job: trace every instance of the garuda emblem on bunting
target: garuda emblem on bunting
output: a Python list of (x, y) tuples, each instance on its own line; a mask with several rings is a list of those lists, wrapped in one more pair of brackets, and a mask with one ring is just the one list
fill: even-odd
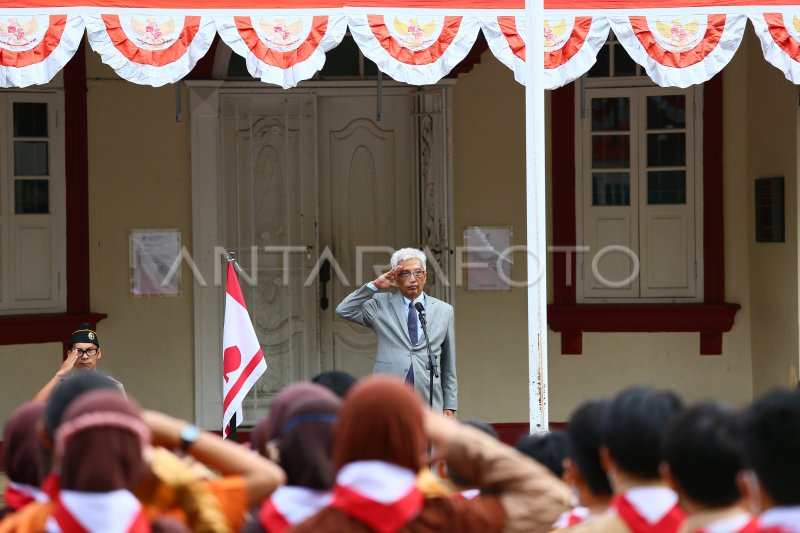
[(438, 25), (436, 20), (432, 18), (424, 25), (419, 22), (417, 18), (412, 18), (405, 22), (398, 17), (394, 17), (393, 32), (391, 32), (397, 41), (407, 48), (414, 50), (418, 50), (427, 47), (436, 40), (437, 29), (441, 29), (441, 23)]
[(657, 33), (653, 35), (656, 41), (663, 47), (674, 52), (684, 52), (693, 48), (698, 45), (705, 35), (706, 24), (698, 22), (697, 17), (692, 17), (688, 22), (685, 18), (683, 23), (680, 18), (674, 18), (665, 23), (656, 18), (656, 23)]
[(559, 49), (564, 46), (570, 36), (567, 32), (567, 23), (566, 19), (551, 22), (549, 19), (544, 19), (544, 48), (546, 53)]
[(130, 19), (130, 27), (135, 35), (134, 39), (139, 45), (149, 49), (161, 49), (171, 44), (176, 39), (176, 25), (175, 20), (171, 17), (161, 22), (157, 21), (154, 17), (147, 18), (145, 22), (138, 21), (134, 15)]
[(20, 49), (36, 42), (36, 36), (39, 26), (38, 20), (34, 15), (27, 20), (20, 21), (18, 17), (7, 17), (4, 22), (0, 20), (0, 45), (7, 49)]
[(271, 19), (269, 20), (261, 17), (259, 21), (259, 26), (265, 41), (271, 45), (274, 49), (281, 49), (285, 51), (297, 45), (300, 41), (300, 35), (304, 28), (304, 22), (300, 16), (296, 20), (287, 22), (284, 18)]

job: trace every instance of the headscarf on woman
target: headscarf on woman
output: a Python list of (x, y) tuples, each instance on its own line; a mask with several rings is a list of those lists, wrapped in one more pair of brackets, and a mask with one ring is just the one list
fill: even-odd
[(85, 393), (74, 400), (64, 413), (62, 421), (55, 433), (55, 452), (60, 465), (61, 489), (93, 493), (104, 493), (116, 490), (132, 490), (136, 485), (143, 466), (143, 449), (150, 443), (150, 432), (141, 419), (139, 405), (111, 390), (96, 390)]
[(285, 412), (284, 420), (279, 420), (279, 429), (276, 438), (278, 442), (279, 461), (287, 475), (287, 486), (301, 486), (313, 489), (328, 490), (332, 488), (335, 478), (331, 457), (332, 429), (342, 402), (334, 393), (321, 386), (315, 386), (314, 390), (307, 393), (293, 402)]
[(144, 467), (143, 451), (150, 444), (150, 431), (141, 419), (139, 405), (113, 390), (103, 389), (88, 392), (75, 399), (66, 410), (55, 434), (55, 450), (61, 477), (60, 490), (54, 504), (51, 516), (58, 524), (63, 532), (87, 530), (91, 532), (112, 531), (125, 531), (134, 533), (156, 531), (187, 531), (181, 525), (170, 519), (160, 520), (151, 525), (141, 504), (132, 493)]
[(75, 399), (92, 390), (103, 389), (113, 390), (119, 392), (113, 380), (98, 372), (79, 372), (63, 379), (54, 389), (47, 402), (45, 410), (42, 416), (42, 430), (39, 434), (44, 452), (42, 458), (42, 469), (47, 477), (42, 482), (42, 489), (52, 498), (58, 491), (58, 477), (53, 470), (55, 433), (62, 420), (65, 411)]
[(7, 507), (0, 511), (0, 518), (9, 513), (18, 510), (28, 503), (35, 501), (47, 501), (47, 497), (40, 489), (43, 477), (40, 446), (37, 434), (37, 425), (40, 421), (46, 405), (44, 402), (28, 402), (16, 409), (6, 423), (3, 434), (3, 463), (9, 483), (4, 493), (4, 501)]
[(330, 490), (334, 482), (334, 472), (331, 460), (331, 439), (332, 427), (342, 401), (333, 393), (322, 386), (306, 383), (299, 383), (286, 387), (275, 399), (270, 413), (260, 425), (262, 429), (254, 445), (263, 454), (267, 455), (265, 448), (267, 441), (277, 452), (275, 459), (287, 473), (287, 484), (277, 489), (270, 498), (264, 502), (258, 512), (258, 523), (249, 524), (245, 531), (267, 531), (271, 533), (281, 533), (288, 530), (291, 526), (304, 520), (331, 502)]
[(409, 386), (392, 376), (373, 376), (352, 388), (339, 414), (339, 419), (334, 429), (333, 458), (337, 476), (331, 508), (339, 511), (368, 526), (371, 530), (391, 532), (398, 531), (417, 517), (425, 505), (424, 497), (417, 485), (417, 473), (425, 463), (426, 436), (424, 431), (422, 406), (420, 400)]
[(279, 430), (281, 425), (285, 419), (286, 411), (296, 400), (308, 394), (313, 394), (319, 386), (309, 382), (301, 382), (289, 385), (280, 391), (273, 400), (270, 406), (269, 414), (260, 420), (254, 428), (251, 435), (251, 448), (263, 456), (269, 458), (266, 448), (266, 444), (275, 438)]
[(375, 376), (356, 385), (349, 393), (339, 415), (339, 420), (334, 428), (333, 459), (337, 471), (349, 463), (358, 461), (375, 460), (390, 463), (417, 472), (424, 464), (426, 440), (423, 424), (423, 415), (421, 402), (410, 387), (390, 376)]

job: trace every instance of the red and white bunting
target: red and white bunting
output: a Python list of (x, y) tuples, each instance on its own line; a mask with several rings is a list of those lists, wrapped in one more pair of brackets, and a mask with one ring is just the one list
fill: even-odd
[(229, 261), (227, 274), (226, 297), (223, 334), (223, 419), (222, 424), (223, 438), (228, 435), (230, 420), (237, 413), (236, 426), (240, 425), (243, 420), (242, 404), (249, 391), (267, 369), (266, 360), (251, 321), (240, 287), (233, 263)]
[[(333, 0), (267, 0), (243, 7), (232, 0), (208, 0), (195, 5), (188, 0), (118, 2), (114, 0), (7, 0), (0, 9), (0, 87), (20, 87), (48, 83), (76, 52), (85, 26), (91, 47), (125, 80), (156, 87), (183, 79), (210, 48), (216, 33), (246, 61), (249, 72), (259, 80), (290, 89), (322, 69), (327, 52), (341, 43), (348, 27), (362, 53), (384, 73), (401, 82), (419, 85), (435, 84), (467, 56), (482, 28), (493, 53), (514, 72), (515, 80), (526, 84), (532, 69), (526, 68), (526, 13), (520, 0), (436, 2), (436, 8), (420, 7), (418, 0), (379, 0), (374, 4)], [(751, 18), (766, 58), (795, 84), (800, 84), (800, 8), (774, 0), (735, 0), (722, 4), (709, 0), (618, 0), (612, 1), (554, 0), (545, 3), (543, 27), (545, 88), (555, 89), (583, 75), (591, 68), (611, 28), (626, 51), (658, 85), (685, 87), (706, 82), (728, 64), (741, 43), (747, 18)]]
[[(597, 54), (608, 38), (609, 26), (608, 21), (601, 17), (557, 17), (545, 19), (543, 28), (544, 50), (544, 85), (546, 89), (555, 89), (573, 81), (587, 72), (596, 61)], [(530, 68), (526, 63), (526, 45), (522, 36), (526, 34), (524, 17), (501, 16), (494, 19), (482, 19), (483, 32), (494, 55), (514, 72), (515, 79), (525, 85), (530, 78)]]
[(31, 15), (10, 11), (0, 13), (0, 87), (26, 87), (32, 85), (48, 83), (66, 64), (77, 50), (83, 36), (84, 28), (83, 19), (77, 15)]
[(166, 14), (136, 13), (90, 15), (84, 17), (90, 46), (100, 54), (103, 62), (113, 68), (118, 75), (127, 81), (157, 87), (178, 81), (188, 74), (200, 58), (204, 56), (212, 44), (216, 31), (213, 18), (196, 16), (177, 17)]
[(264, 82), (279, 85), (285, 89), (296, 86), (299, 82), (311, 78), (324, 65), (326, 52), (339, 44), (345, 35), (347, 27), (345, 15), (321, 16), (310, 16), (275, 13), (255, 16), (216, 17), (217, 30), (222, 40), (231, 47), (234, 52), (245, 58), (248, 71), (252, 76)]
[(783, 72), (787, 79), (796, 84), (800, 84), (800, 11), (786, 13), (765, 13), (760, 16), (751, 16), (750, 19), (759, 38), (764, 55), (767, 61)]
[(480, 19), (473, 17), (447, 16), (437, 12), (420, 11), (414, 12), (387, 11), (380, 14), (354, 15), (348, 17), (348, 24), (354, 39), (364, 56), (375, 62), (380, 70), (396, 80), (415, 85), (434, 84), (449, 73), (468, 54), (476, 40), (480, 26)]
[(618, 39), (633, 60), (644, 67), (649, 77), (660, 86), (686, 87), (707, 81), (722, 70), (732, 58), (741, 43), (747, 19), (746, 15), (709, 15), (687, 14), (682, 15), (614, 17), (610, 19), (612, 28)]
[(502, 63), (512, 70), (515, 80), (524, 85), (530, 80), (530, 68), (526, 62), (526, 42), (524, 38), (526, 28), (524, 17), (502, 16), (501, 17), (485, 18), (480, 19), (483, 33), (492, 52)]

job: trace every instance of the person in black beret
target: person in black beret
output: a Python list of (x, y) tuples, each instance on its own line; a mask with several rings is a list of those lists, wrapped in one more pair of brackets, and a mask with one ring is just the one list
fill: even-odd
[[(68, 344), (67, 356), (56, 373), (35, 396), (33, 400), (47, 401), (53, 389), (60, 381), (74, 372), (86, 371), (97, 372), (97, 363), (102, 356), (98, 334), (88, 323), (83, 323), (71, 334)], [(125, 394), (124, 387), (120, 382), (108, 376), (117, 386), (124, 396)]]

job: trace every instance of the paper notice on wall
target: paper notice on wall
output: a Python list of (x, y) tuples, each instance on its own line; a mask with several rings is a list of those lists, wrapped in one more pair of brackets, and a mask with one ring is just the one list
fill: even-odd
[(466, 258), (464, 266), (467, 271), (467, 290), (480, 291), (503, 290), (509, 290), (511, 283), (511, 269), (512, 259), (511, 241), (512, 227), (486, 227), (474, 226), (466, 228), (464, 235), (465, 254)]
[(180, 296), (180, 268), (174, 274), (168, 277), (170, 269), (178, 257), (181, 249), (181, 235), (179, 230), (175, 229), (165, 230), (130, 230), (131, 296)]

